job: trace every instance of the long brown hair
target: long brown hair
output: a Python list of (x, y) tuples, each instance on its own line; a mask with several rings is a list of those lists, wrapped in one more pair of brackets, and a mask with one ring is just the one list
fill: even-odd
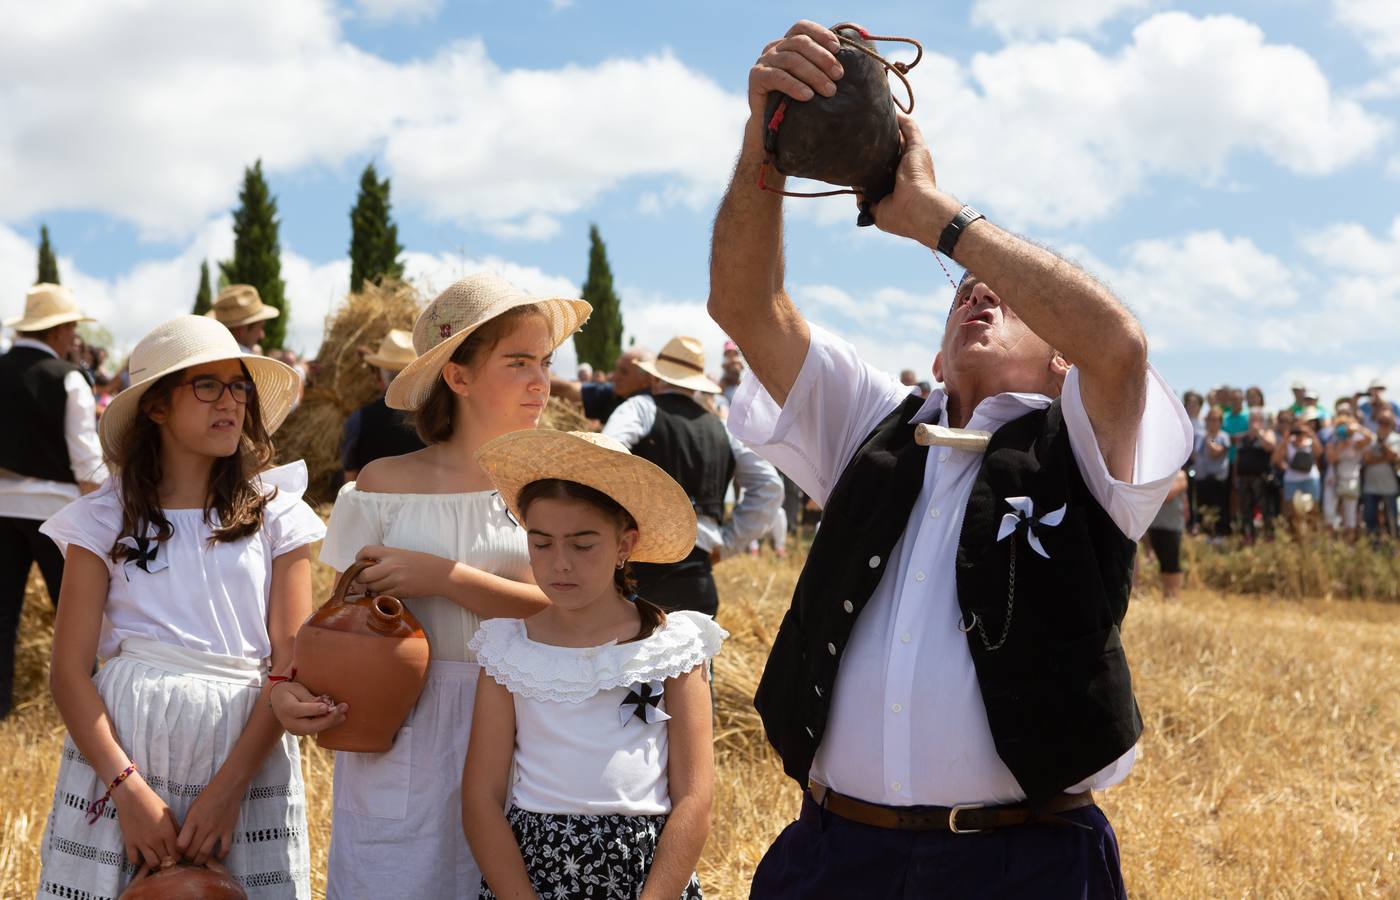
[[(526, 516), (530, 505), (538, 499), (563, 499), (583, 502), (612, 518), (619, 530), (639, 529), (630, 513), (610, 496), (588, 485), (561, 479), (544, 479), (528, 483), (519, 491), (518, 504), (522, 517)], [(666, 615), (661, 608), (636, 594), (631, 562), (627, 561), (615, 570), (614, 583), (619, 593), (633, 601), (640, 618), (639, 631), (630, 641), (644, 640), (666, 621)]]
[[(509, 309), (483, 323), (468, 335), (452, 353), (449, 362), (473, 368), (480, 364), (485, 356), (524, 319), (532, 315), (544, 315), (542, 308), (532, 304)], [(455, 422), (456, 396), (439, 373), (427, 398), (421, 406), (409, 414), (419, 438), (426, 444), (444, 443), (453, 436)]]
[[(156, 541), (168, 540), (174, 531), (159, 502), (162, 477), (160, 427), (149, 414), (164, 404), (167, 408), (176, 387), (184, 380), (185, 370), (163, 376), (143, 395), (130, 432), (121, 443), (113, 463), (123, 515), (122, 525), (110, 554), (114, 562), (121, 560), (130, 550), (119, 542), (123, 536), (146, 537), (154, 527)], [(264, 495), (253, 482), (253, 476), (268, 467), (274, 456), (274, 446), (265, 428), (256, 389), (246, 406), (238, 452), (214, 461), (203, 505), (205, 520), (213, 526), (211, 542), (234, 542), (255, 533), (262, 527), (266, 503), (277, 493), (275, 488)], [(242, 376), (250, 377), (245, 366)]]

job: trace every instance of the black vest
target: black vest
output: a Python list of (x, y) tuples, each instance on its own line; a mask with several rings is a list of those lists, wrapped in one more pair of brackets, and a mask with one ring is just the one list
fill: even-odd
[(0, 357), (0, 397), (4, 398), (9, 415), (6, 424), (13, 434), (23, 438), (0, 441), (0, 467), (21, 475), (55, 482), (76, 483), (67, 447), (65, 428), (67, 393), (64, 382), (70, 372), (82, 370), (39, 349), (19, 346)]
[(353, 445), (346, 448), (343, 461), (346, 469), (361, 469), (369, 463), (380, 458), (400, 455), (421, 449), (425, 446), (409, 423), (404, 412), (388, 408), (382, 395), (381, 396), (359, 409), (360, 423), (359, 433)]
[[(1033, 803), (1043, 801), (1108, 765), (1132, 747), (1143, 730), (1118, 632), (1127, 607), (1135, 548), (1091, 495), (1076, 466), (1059, 402), (1006, 424), (994, 434), (968, 500), (956, 560), (958, 600), (964, 623), (979, 617), (992, 644), (1000, 639), (1006, 619), (1011, 543), (1016, 542), (1016, 593), (1011, 625), (1003, 646), (989, 652), (977, 628), (968, 631), (967, 638), (997, 752)], [(804, 786), (826, 723), (838, 666), (856, 620), (883, 575), (922, 487), (928, 449), (914, 443), (911, 419), (923, 401), (912, 395), (868, 436), (837, 480), (754, 701), (787, 773)], [(995, 540), (1003, 516), (1012, 510), (1005, 497), (1030, 496), (1036, 518), (1067, 505), (1063, 521), (1056, 527), (1037, 526), (1034, 531), (1050, 558), (1044, 559), (1030, 548), (1023, 528), (1004, 541)]]
[(726, 429), (722, 421), (685, 394), (663, 393), (654, 396), (658, 416), (651, 430), (633, 449), (633, 453), (654, 463), (674, 478), (688, 494), (697, 513), (709, 517), (718, 523), (723, 521), (725, 491), (734, 475), (736, 465)]

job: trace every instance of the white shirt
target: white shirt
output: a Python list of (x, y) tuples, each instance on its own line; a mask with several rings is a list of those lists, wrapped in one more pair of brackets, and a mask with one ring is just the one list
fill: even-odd
[[(737, 438), (726, 425), (726, 433), (735, 462), (733, 486), (740, 498), (732, 510), (728, 521), (722, 526), (708, 516), (697, 514), (697, 547), (709, 554), (719, 547), (723, 558), (745, 549), (750, 541), (760, 538), (770, 529), (784, 496), (783, 483), (775, 468)], [(657, 417), (657, 406), (652, 394), (640, 394), (626, 399), (609, 417), (602, 432), (632, 449), (652, 431)], [(658, 388), (658, 393), (665, 392), (665, 388)]]
[(132, 558), (113, 563), (110, 555), (124, 519), (115, 479), (107, 480), (100, 489), (71, 503), (39, 528), (53, 540), (66, 557), (73, 544), (84, 548), (101, 558), (109, 570), (109, 582), (97, 654), (105, 660), (116, 656), (126, 638), (143, 638), (208, 653), (260, 661), (272, 654), (267, 625), (273, 559), (325, 536), (325, 525), (301, 497), (307, 485), (306, 465), (300, 461), (262, 472), (261, 483), (279, 490), (265, 507), (263, 527), (256, 533), (237, 541), (209, 544), (212, 529), (201, 509), (165, 509), (173, 535), (156, 546), (154, 558), (142, 570)]
[[(106, 479), (107, 475), (96, 430), (96, 406), (91, 386), (80, 371), (72, 371), (66, 375), (63, 383), (66, 395), (64, 418), (65, 443), (75, 480), (100, 483)], [(0, 516), (44, 521), (81, 495), (77, 483), (57, 482), (18, 474), (0, 468)], [(48, 344), (29, 338), (16, 338), (13, 348), (24, 347), (41, 350), (58, 359), (58, 354)]]
[(697, 668), (715, 655), (728, 634), (708, 616), (687, 610), (668, 613), (664, 624), (644, 640), (581, 648), (561, 647), (531, 640), (522, 619), (491, 619), (483, 622), (470, 643), (485, 674), (510, 691), (514, 702), (516, 728), (511, 805), (537, 813), (605, 815), (659, 815), (671, 812), (668, 776), (668, 729), (664, 718), (654, 713), (639, 719), (635, 699), (645, 685), (662, 693), (654, 708), (666, 715), (665, 681)]
[[(811, 769), (811, 777), (843, 794), (886, 805), (941, 805), (1018, 802), (1025, 793), (996, 753), (965, 634), (960, 632), (954, 561), (964, 513), (982, 455), (948, 448), (930, 448), (922, 487), (881, 581), (858, 619), (838, 669), (827, 728)], [(813, 325), (810, 348), (786, 404), (780, 408), (755, 379), (746, 379), (735, 397), (730, 426), (822, 505), (862, 440), (903, 400), (910, 390), (859, 359), (852, 345)], [(1192, 445), (1192, 428), (1180, 404), (1155, 369), (1148, 369), (1146, 405), (1138, 436), (1133, 478), (1125, 483), (1110, 476), (1079, 394), (1079, 373), (1071, 367), (1062, 391), (1062, 409), (1077, 465), (1094, 497), (1128, 538), (1137, 540), (1151, 523)], [(1048, 396), (1006, 392), (980, 402), (966, 428), (990, 431), (1052, 401)], [(1071, 790), (1104, 789), (1127, 777), (1136, 749)], [(912, 421), (931, 422), (947, 407), (942, 389), (932, 392)]]

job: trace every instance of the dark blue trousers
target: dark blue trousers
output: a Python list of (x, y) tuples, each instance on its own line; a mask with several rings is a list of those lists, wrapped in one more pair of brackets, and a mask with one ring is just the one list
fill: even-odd
[(1106, 817), (1096, 805), (1058, 814), (1076, 825), (1032, 824), (973, 834), (906, 831), (877, 828), (843, 819), (819, 807), (807, 793), (798, 819), (783, 831), (760, 862), (752, 882), (750, 898), (796, 900), (843, 898), (918, 900), (925, 898), (1059, 898), (1127, 900), (1121, 876), (1117, 839)]

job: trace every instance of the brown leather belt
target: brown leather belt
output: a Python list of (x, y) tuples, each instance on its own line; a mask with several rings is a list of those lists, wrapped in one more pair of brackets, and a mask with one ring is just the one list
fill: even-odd
[(809, 782), (809, 791), (814, 801), (829, 812), (849, 820), (879, 828), (922, 831), (946, 831), (957, 834), (975, 833), (1019, 825), (1041, 823), (1065, 825), (1074, 824), (1055, 814), (1092, 805), (1095, 801), (1092, 792), (1060, 794), (1035, 809), (1024, 803), (994, 806), (975, 804), (964, 804), (951, 807), (929, 806), (893, 807), (873, 804), (840, 794), (816, 782)]

